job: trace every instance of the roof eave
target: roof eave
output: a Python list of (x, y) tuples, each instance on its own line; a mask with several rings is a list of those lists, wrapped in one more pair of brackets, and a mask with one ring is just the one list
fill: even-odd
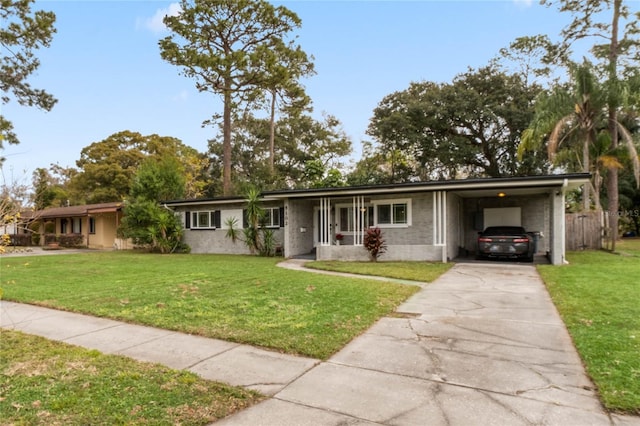
[(296, 198), (360, 195), (419, 192), (445, 190), (449, 191), (479, 189), (488, 189), (513, 188), (520, 187), (525, 188), (564, 187), (568, 189), (575, 188), (589, 182), (590, 174), (574, 174), (570, 175), (540, 176), (520, 178), (508, 178), (482, 179), (463, 181), (440, 181), (409, 184), (403, 184), (380, 186), (316, 189), (270, 192), (266, 194), (277, 199)]

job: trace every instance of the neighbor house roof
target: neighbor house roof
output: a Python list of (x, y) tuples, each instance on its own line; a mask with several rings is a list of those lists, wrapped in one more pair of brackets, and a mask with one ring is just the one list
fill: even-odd
[(38, 211), (33, 214), (36, 218), (48, 219), (64, 217), (79, 217), (88, 216), (91, 214), (114, 212), (121, 210), (123, 206), (123, 202), (110, 202), (108, 203), (104, 203), (84, 205), (77, 206), (59, 207), (50, 208)]
[[(380, 185), (374, 185), (309, 189), (301, 189), (270, 191), (263, 192), (262, 196), (264, 200), (274, 200), (292, 198), (304, 198), (383, 194), (397, 194), (413, 192), (436, 191), (470, 191), (517, 188), (526, 189), (560, 187), (567, 189), (575, 188), (589, 182), (590, 173), (575, 173), (569, 174), (499, 178), (485, 178), (438, 181), (427, 181)], [(225, 198), (216, 198), (166, 201), (162, 203), (169, 206), (184, 206), (200, 204), (211, 204), (246, 201), (241, 197), (229, 197)]]

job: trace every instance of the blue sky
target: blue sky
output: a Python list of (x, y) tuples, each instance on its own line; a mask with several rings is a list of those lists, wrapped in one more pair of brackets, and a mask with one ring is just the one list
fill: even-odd
[[(27, 176), (29, 180), (34, 169), (56, 163), (65, 167), (74, 166), (82, 148), (122, 130), (176, 137), (201, 152), (207, 152), (207, 142), (218, 130), (213, 127), (201, 128), (201, 122), (222, 111), (220, 99), (211, 93), (197, 93), (192, 80), (178, 74), (178, 68), (161, 60), (157, 41), (167, 35), (158, 19), (172, 8), (170, 1), (68, 1), (36, 0), (36, 8), (55, 11), (57, 33), (50, 48), (39, 52), (41, 66), (32, 81), (33, 85), (51, 92), (60, 101), (50, 113), (12, 103), (2, 106), (2, 114), (12, 121), (21, 141), (20, 145), (8, 146), (0, 154), (6, 157), (3, 172), (5, 179)], [(410, 82), (423, 80), (446, 82), (469, 67), (481, 67), (518, 36), (548, 34), (555, 39), (571, 17), (528, 0), (476, 1), (318, 1), (284, 1), (280, 2), (302, 18), (302, 28), (297, 32), (302, 49), (313, 56), (317, 74), (304, 82), (314, 105), (314, 115), (320, 119), (323, 112), (337, 116), (353, 143), (355, 160), (360, 158), (361, 141), (369, 139), (365, 133), (372, 111), (385, 95), (407, 88)]]

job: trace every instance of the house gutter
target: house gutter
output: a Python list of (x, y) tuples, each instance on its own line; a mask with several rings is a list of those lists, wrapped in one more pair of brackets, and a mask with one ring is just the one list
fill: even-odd
[(470, 182), (429, 182), (425, 184), (407, 185), (380, 186), (344, 188), (335, 188), (315, 190), (296, 190), (265, 193), (265, 199), (300, 198), (335, 196), (366, 195), (379, 194), (391, 194), (418, 192), (492, 189), (525, 188), (545, 188), (561, 186), (565, 190), (569, 189), (570, 182), (578, 186), (588, 182), (588, 177), (579, 176), (573, 179), (562, 176), (554, 178), (528, 180), (489, 180)]
[[(528, 188), (545, 188), (549, 190), (554, 187), (561, 186), (565, 192), (572, 187), (577, 187), (588, 182), (590, 174), (572, 174), (574, 175), (542, 176), (512, 178), (478, 179), (470, 181), (437, 181), (417, 183), (385, 185), (359, 186), (355, 187), (272, 191), (263, 193), (260, 201), (280, 201), (284, 199), (347, 196), (357, 196), (381, 194), (391, 194), (420, 192), (493, 189)], [(227, 204), (235, 202), (244, 204), (247, 200), (243, 197), (226, 197), (220, 198), (181, 200), (168, 200), (163, 203), (174, 207), (196, 205), (212, 205)]]

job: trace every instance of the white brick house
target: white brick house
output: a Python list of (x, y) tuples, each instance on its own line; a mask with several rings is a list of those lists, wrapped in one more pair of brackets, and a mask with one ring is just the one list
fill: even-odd
[[(361, 245), (366, 228), (373, 226), (381, 229), (388, 248), (380, 260), (450, 261), (462, 253), (475, 252), (477, 232), (492, 224), (514, 225), (523, 226), (528, 232), (539, 232), (542, 236), (537, 245), (537, 254), (547, 254), (552, 264), (563, 264), (565, 254), (565, 193), (589, 182), (589, 174), (567, 174), (546, 176), (474, 179), (319, 189), (273, 191), (263, 193), (263, 206), (269, 210), (269, 223), (282, 247), (285, 258), (314, 253), (317, 260), (366, 260), (368, 254)], [(241, 227), (244, 202), (243, 198), (220, 198), (203, 200), (175, 200), (163, 204), (181, 214), (185, 228), (185, 242), (191, 246), (193, 253), (248, 253), (242, 244), (234, 244), (225, 237), (225, 218), (235, 217)], [(342, 240), (335, 238), (340, 233)]]

